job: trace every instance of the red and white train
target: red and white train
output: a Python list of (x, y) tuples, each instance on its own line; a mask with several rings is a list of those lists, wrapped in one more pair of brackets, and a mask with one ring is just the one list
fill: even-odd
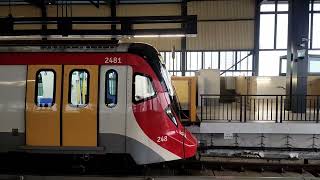
[(197, 150), (197, 140), (191, 133), (184, 128), (179, 119), (177, 107), (177, 103), (168, 72), (165, 67), (157, 50), (147, 44), (137, 43), (130, 43), (126, 44), (118, 43), (106, 48), (90, 49), (75, 47), (47, 49), (43, 48), (22, 48), (18, 51), (14, 48), (3, 48), (0, 53), (0, 155), (10, 152), (57, 154), (130, 154), (137, 164), (148, 164), (193, 157)]

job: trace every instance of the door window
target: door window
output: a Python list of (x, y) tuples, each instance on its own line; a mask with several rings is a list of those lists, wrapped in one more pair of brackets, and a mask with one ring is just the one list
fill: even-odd
[(89, 74), (87, 70), (74, 70), (70, 72), (70, 82), (69, 91), (70, 89), (69, 98), (69, 103), (74, 106), (85, 106), (88, 104), (89, 98)]
[(36, 77), (36, 91), (35, 102), (37, 106), (44, 107), (49, 107), (53, 106), (54, 102), (55, 81), (55, 72), (52, 70), (41, 70), (37, 72)]
[(115, 70), (111, 69), (113, 70), (108, 70), (106, 73), (106, 85), (105, 102), (106, 106), (111, 107), (115, 107), (117, 103), (118, 85), (118, 74)]

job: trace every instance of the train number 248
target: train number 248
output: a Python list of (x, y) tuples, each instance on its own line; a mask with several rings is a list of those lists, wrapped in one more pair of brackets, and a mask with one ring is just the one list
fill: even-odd
[(159, 136), (158, 138), (157, 136), (157, 141), (158, 143), (163, 142), (167, 142), (168, 141), (168, 137), (166, 136)]

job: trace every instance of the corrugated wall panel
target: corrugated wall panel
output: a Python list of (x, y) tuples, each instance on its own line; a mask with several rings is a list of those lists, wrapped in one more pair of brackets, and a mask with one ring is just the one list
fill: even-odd
[[(41, 16), (41, 12), (39, 8), (35, 8), (34, 6), (28, 5), (19, 5), (15, 6), (12, 6), (11, 8), (11, 12), (14, 17), (36, 17)], [(41, 25), (16, 25), (15, 28), (18, 29), (40, 29), (41, 27)], [(0, 6), (0, 17), (8, 16), (9, 12), (9, 7), (7, 6)]]
[(198, 33), (197, 37), (187, 39), (187, 50), (224, 50), (247, 49), (252, 49), (254, 41), (254, 21), (230, 21), (228, 22), (198, 22)]
[[(181, 15), (181, 11), (180, 6), (179, 4), (147, 4), (145, 5), (121, 5), (117, 6), (117, 16), (168, 16)], [(182, 49), (181, 48), (180, 44), (181, 42), (181, 38), (132, 38), (130, 39), (122, 39), (123, 42), (142, 42), (150, 44), (157, 48), (160, 51), (171, 51), (173, 46), (178, 50)], [(143, 24), (139, 25), (135, 25), (134, 28), (140, 29), (144, 28), (148, 29), (157, 28), (161, 29), (172, 28), (180, 28), (180, 25), (174, 24), (154, 24), (146, 25)]]
[[(41, 12), (40, 8), (35, 8), (34, 6), (28, 5), (17, 5), (15, 6), (11, 6), (11, 12), (14, 17), (36, 17), (41, 16)], [(9, 12), (9, 7), (7, 6), (0, 6), (0, 17), (8, 16)]]
[[(245, 20), (247, 21), (204, 21), (198, 22), (198, 35), (194, 38), (187, 38), (187, 46), (188, 50), (217, 50), (240, 49), (253, 49), (254, 27), (254, 21)], [(250, 19), (254, 17), (254, 0), (216, 0), (212, 1), (193, 1), (188, 3), (188, 14), (197, 14), (199, 20), (235, 19)], [(156, 5), (152, 4), (146, 5), (117, 5), (117, 16), (157, 16), (180, 15), (181, 11), (179, 4), (160, 4)], [(103, 5), (98, 8), (91, 5), (73, 5), (72, 11), (73, 16), (110, 16), (110, 10), (108, 6)], [(161, 50), (171, 50), (172, 46), (175, 46), (178, 51), (180, 48), (181, 38), (134, 38), (124, 41), (137, 41), (150, 43)], [(29, 5), (12, 6), (12, 12), (14, 16), (32, 17), (41, 15), (40, 9)], [(135, 28), (166, 28), (179, 27), (179, 25), (173, 24), (158, 24), (156, 25), (136, 25)], [(110, 25), (75, 25), (74, 28), (80, 29), (105, 28), (110, 28)], [(48, 16), (57, 16), (56, 6), (49, 6), (48, 11)], [(0, 6), (0, 16), (8, 16), (9, 7)], [(41, 28), (40, 26), (32, 26), (28, 25), (28, 29)], [(69, 16), (72, 10), (68, 8)], [(53, 26), (49, 26), (49, 28), (57, 28)], [(23, 26), (19, 28), (26, 28), (27, 26)]]
[(117, 16), (162, 16), (179, 15), (181, 14), (180, 5), (178, 4), (148, 4), (146, 5), (121, 5), (117, 6)]
[(139, 38), (123, 39), (120, 41), (125, 42), (142, 42), (147, 43), (152, 45), (160, 51), (171, 51), (174, 45), (176, 50), (180, 50), (181, 48), (180, 44), (181, 40), (181, 38), (171, 38), (163, 37), (161, 38)]
[[(111, 12), (109, 6), (105, 5), (102, 5), (98, 8), (92, 5), (72, 5), (72, 9), (70, 6), (68, 9), (68, 15), (71, 16), (71, 15), (74, 17), (98, 17), (105, 17), (110, 16)], [(51, 5), (53, 6), (48, 6), (48, 16), (51, 17), (56, 17), (57, 15), (57, 6)], [(61, 18), (62, 15), (62, 11), (60, 8), (58, 13)], [(65, 9), (64, 12), (66, 12)]]
[[(200, 22), (198, 22), (198, 33), (196, 38), (187, 38), (187, 50), (224, 50), (247, 49), (253, 49), (254, 45), (254, 24), (255, 0), (215, 0), (213, 1), (193, 1), (188, 3), (188, 14), (192, 15), (193, 14), (197, 15)], [(224, 21), (218, 21), (220, 20), (226, 20)]]
[(254, 18), (255, 3), (254, 0), (217, 0), (211, 1), (213, 0), (209, 1), (193, 1), (188, 3), (188, 13), (189, 15), (193, 14), (198, 15), (198, 19), (200, 20), (215, 19), (229, 19), (250, 18)]

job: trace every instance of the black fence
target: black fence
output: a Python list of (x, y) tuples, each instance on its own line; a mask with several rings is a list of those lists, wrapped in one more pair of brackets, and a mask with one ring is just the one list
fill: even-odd
[(217, 122), (221, 121), (224, 122), (237, 122), (260, 121), (273, 121), (277, 123), (281, 123), (284, 121), (309, 121), (318, 123), (319, 121), (320, 95), (296, 95), (291, 97), (284, 95), (225, 95), (203, 94), (201, 96), (201, 107), (200, 113), (201, 121), (208, 121), (213, 120)]

